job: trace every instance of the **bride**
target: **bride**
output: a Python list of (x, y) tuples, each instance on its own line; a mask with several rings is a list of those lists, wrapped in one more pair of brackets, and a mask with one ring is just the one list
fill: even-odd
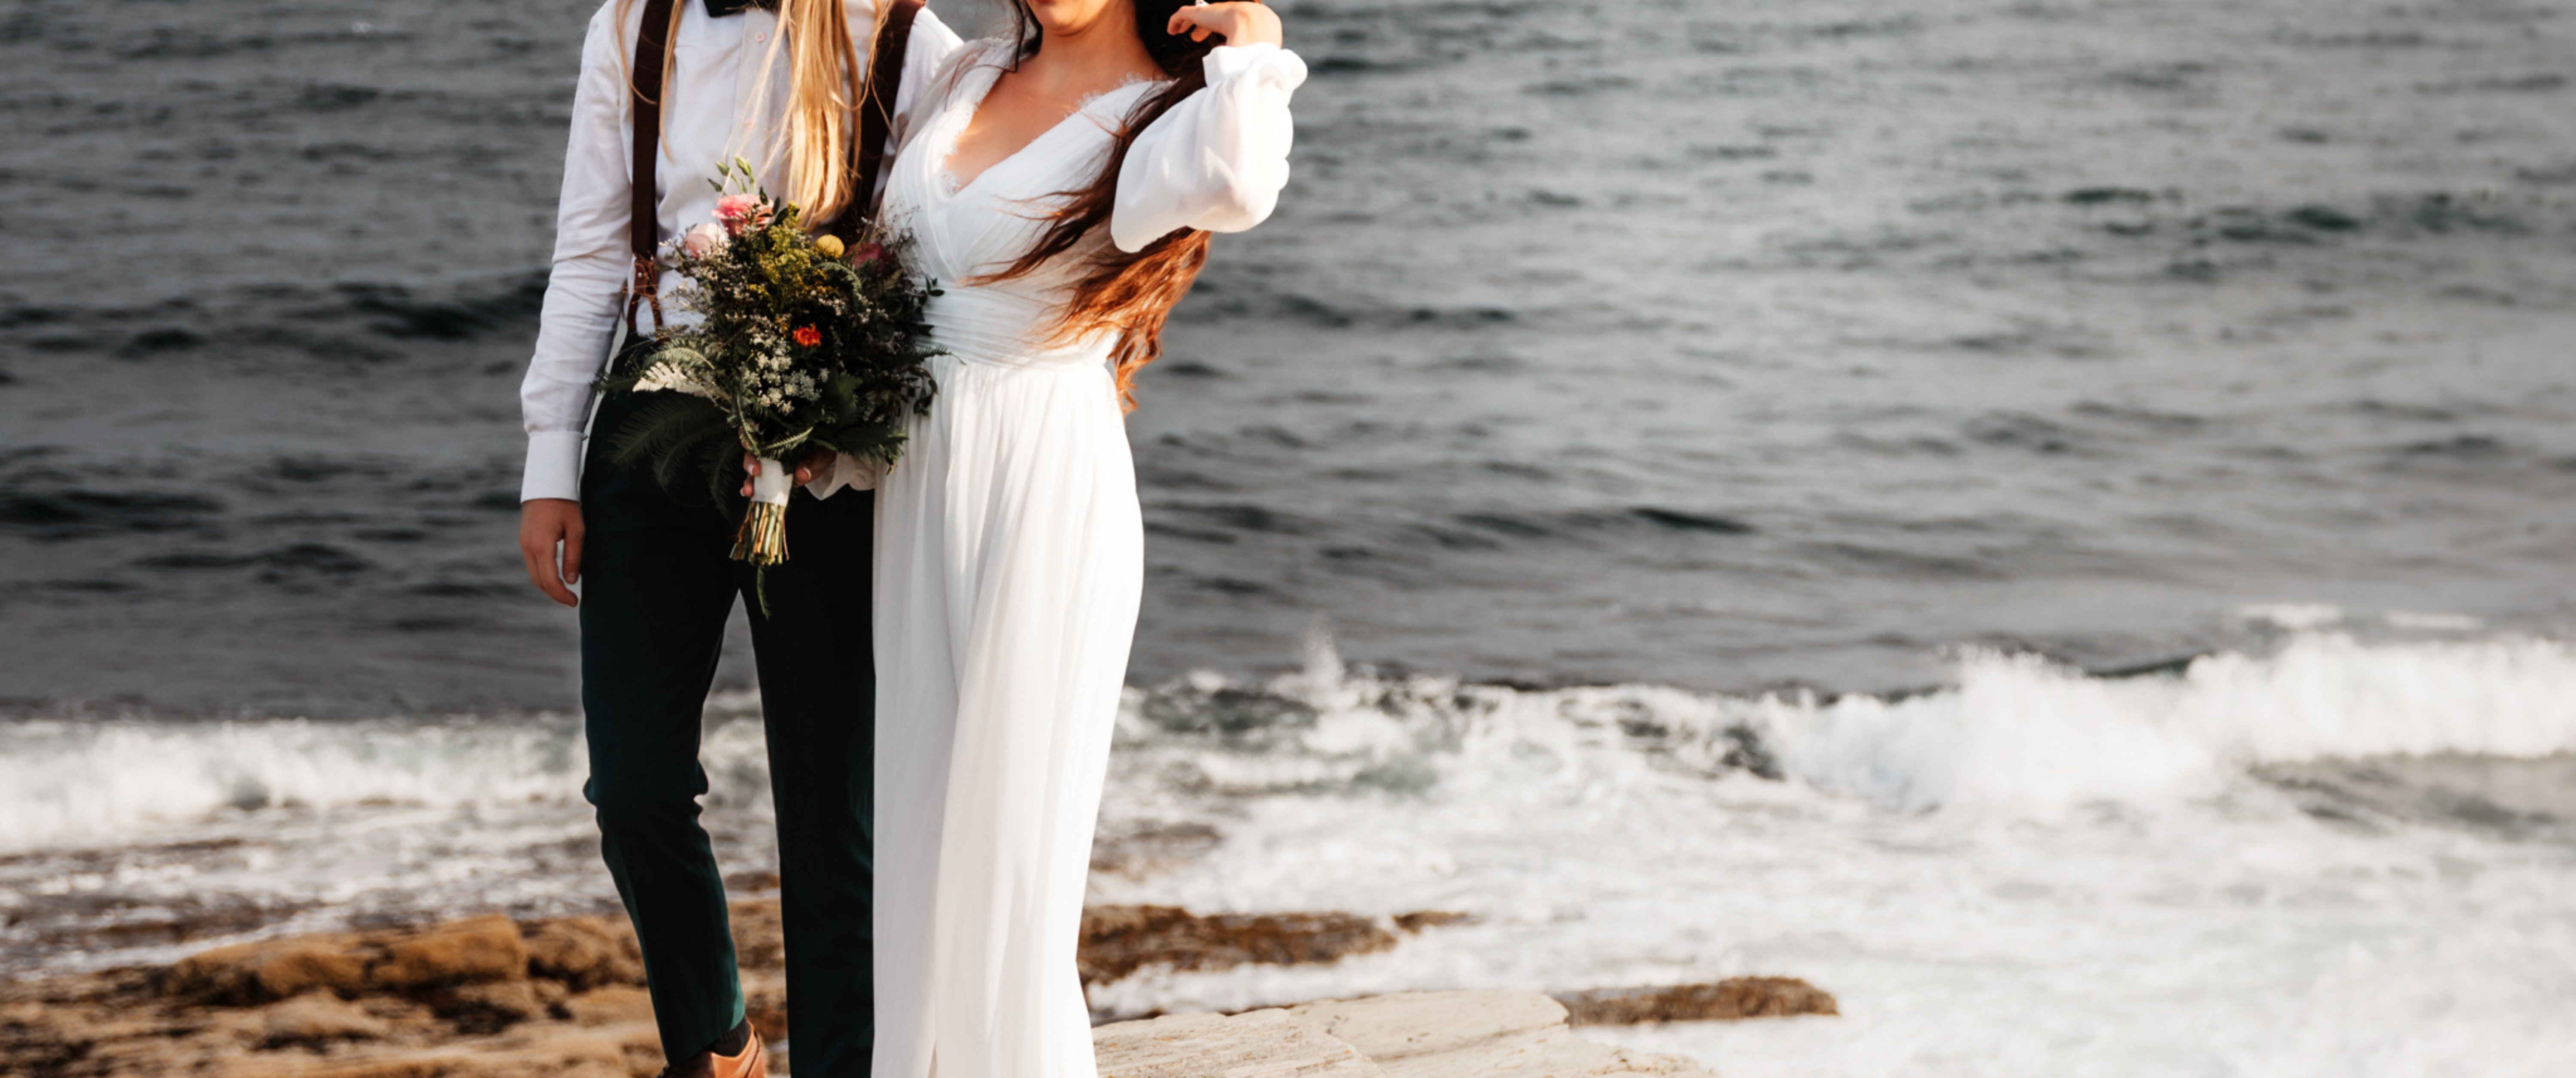
[[(938, 400), (912, 428), (904, 458), (879, 480), (875, 541), (874, 658), (878, 679), (875, 938), (878, 1078), (1087, 1078), (1095, 1074), (1088, 1008), (1074, 963), (1089, 853), (1142, 585), (1142, 525), (1122, 413), (1137, 371), (1158, 354), (1165, 319), (1205, 261), (1210, 233), (1244, 231), (1268, 217), (1287, 176), (1291, 94), (1307, 71), (1282, 45), (1279, 17), (1257, 2), (1181, 4), (1178, 0), (1013, 0), (1016, 34), (960, 44), (920, 94), (884, 193), (883, 221), (916, 237), (920, 271), (943, 284), (926, 314), (946, 355), (934, 360)], [(832, 464), (821, 492), (874, 480), (845, 459)]]

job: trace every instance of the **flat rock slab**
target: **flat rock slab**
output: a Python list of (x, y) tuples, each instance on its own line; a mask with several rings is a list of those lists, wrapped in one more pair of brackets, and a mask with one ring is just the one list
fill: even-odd
[(1188, 1014), (1114, 1024), (1094, 1029), (1095, 1051), (1102, 1078), (1384, 1078), (1384, 1073), (1348, 1045), (1281, 1009), (1264, 1009), (1236, 1015)]
[(1249, 1012), (1235, 1016), (1183, 1015), (1099, 1027), (1094, 1036), (1103, 1078), (1266, 1078), (1273, 1075), (1343, 1078), (1608, 1078), (1630, 1074), (1663, 1078), (1713, 1078), (1690, 1060), (1638, 1052), (1585, 1040), (1568, 1030), (1566, 1008), (1548, 996), (1532, 992), (1454, 991), (1401, 994)]

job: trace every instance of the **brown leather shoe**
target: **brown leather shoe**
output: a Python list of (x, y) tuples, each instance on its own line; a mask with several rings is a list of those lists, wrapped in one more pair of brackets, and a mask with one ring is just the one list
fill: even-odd
[(769, 1069), (764, 1046), (757, 1032), (753, 1031), (742, 1052), (732, 1057), (710, 1055), (714, 1078), (765, 1078)]
[(750, 1031), (748, 1042), (740, 1053), (733, 1056), (720, 1056), (710, 1051), (703, 1051), (683, 1065), (667, 1068), (661, 1072), (662, 1078), (765, 1078), (769, 1069), (764, 1046), (756, 1031)]

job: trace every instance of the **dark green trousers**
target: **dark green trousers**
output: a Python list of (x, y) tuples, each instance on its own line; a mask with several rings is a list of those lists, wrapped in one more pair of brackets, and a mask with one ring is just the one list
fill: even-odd
[[(580, 615), (585, 724), (591, 773), (584, 794), (596, 808), (604, 857), (640, 942), (665, 1055), (675, 1064), (712, 1044), (741, 1021), (745, 1012), (720, 871), (697, 814), (709, 781), (699, 762), (701, 718), (731, 608), (751, 595), (752, 571), (730, 557), (740, 503), (675, 499), (650, 477), (609, 460), (604, 447), (632, 409), (632, 395), (612, 395), (598, 415), (582, 485), (586, 537)], [(796, 1070), (807, 1078), (867, 1075), (873, 1039), (872, 916), (873, 677), (870, 628), (872, 493), (849, 490), (819, 501), (799, 489), (786, 515), (789, 561), (768, 571), (766, 617), (754, 601), (750, 613), (776, 811), (790, 1028)]]

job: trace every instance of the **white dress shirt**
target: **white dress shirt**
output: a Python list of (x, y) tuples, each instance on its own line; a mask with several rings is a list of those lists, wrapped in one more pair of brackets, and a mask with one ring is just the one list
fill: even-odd
[[(595, 381), (608, 357), (630, 270), (632, 103), (626, 77), (644, 4), (631, 0), (607, 0), (589, 23), (565, 162), (553, 263), (532, 361), (520, 392), (529, 441), (521, 498), (578, 499), (584, 436)], [(701, 0), (678, 0), (684, 10), (672, 42), (673, 64), (663, 95), (657, 204), (660, 239), (667, 241), (692, 225), (713, 220), (715, 166), (740, 155), (774, 191), (785, 187), (784, 158), (773, 144), (787, 97), (788, 56), (782, 48), (774, 59), (762, 115), (751, 116), (764, 59), (776, 42), (777, 16), (760, 8), (721, 18), (708, 17)], [(925, 7), (918, 13), (907, 47), (889, 154), (899, 145), (916, 91), (961, 39)], [(864, 44), (877, 18), (874, 0), (845, 0), (853, 41)], [(665, 273), (659, 291), (667, 297), (676, 287), (676, 276)], [(649, 313), (639, 318), (643, 332), (652, 331)]]

